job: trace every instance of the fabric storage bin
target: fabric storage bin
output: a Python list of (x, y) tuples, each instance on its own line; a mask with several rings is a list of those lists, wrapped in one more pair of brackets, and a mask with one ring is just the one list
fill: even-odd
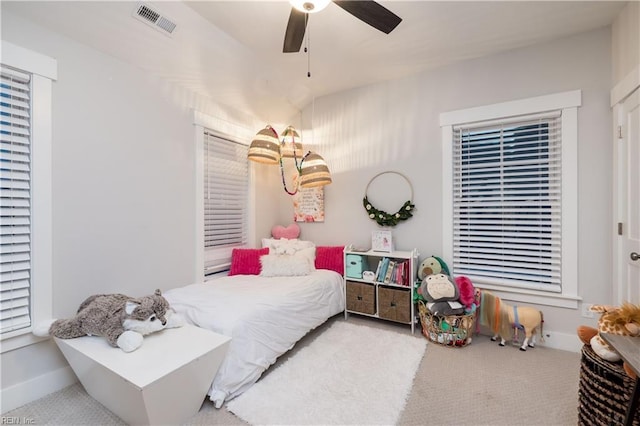
[(375, 285), (371, 284), (348, 281), (346, 283), (346, 310), (373, 315), (376, 313)]
[(378, 290), (379, 318), (382, 318), (398, 322), (407, 323), (411, 323), (411, 293), (410, 289), (402, 289), (380, 286)]
[[(614, 363), (604, 360), (597, 355), (589, 345), (584, 345), (582, 349), (578, 395), (579, 404), (578, 411), (578, 425), (620, 425), (624, 424), (627, 409), (633, 391), (634, 381), (625, 373), (621, 362)], [(640, 426), (640, 410), (637, 410), (632, 422), (634, 426)]]
[(346, 277), (351, 278), (362, 279), (362, 276), (365, 269), (365, 260), (363, 256), (355, 254), (346, 254)]

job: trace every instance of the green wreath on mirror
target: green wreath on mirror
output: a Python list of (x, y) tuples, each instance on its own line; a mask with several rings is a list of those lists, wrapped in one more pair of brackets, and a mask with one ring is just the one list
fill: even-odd
[[(378, 174), (370, 180), (365, 190), (365, 195), (363, 199), (363, 205), (370, 219), (375, 221), (382, 226), (395, 226), (400, 222), (408, 219), (413, 216), (412, 212), (415, 208), (415, 206), (412, 202), (413, 196), (413, 189), (409, 180), (401, 173), (393, 171), (386, 171)], [(375, 207), (369, 202), (367, 193), (370, 185), (377, 177), (389, 173), (398, 174), (407, 181), (411, 191), (411, 198), (403, 204), (397, 212), (393, 213), (388, 213)]]

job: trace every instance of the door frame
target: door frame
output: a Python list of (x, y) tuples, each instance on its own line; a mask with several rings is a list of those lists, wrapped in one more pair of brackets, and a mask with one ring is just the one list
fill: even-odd
[(626, 152), (626, 145), (621, 144), (623, 140), (619, 134), (618, 128), (626, 123), (626, 112), (623, 108), (623, 104), (627, 97), (640, 87), (640, 64), (612, 89), (610, 100), (613, 111), (612, 129), (613, 143), (613, 204), (612, 241), (613, 254), (612, 263), (613, 267), (612, 298), (612, 304), (621, 305), (625, 300), (624, 296), (627, 291), (627, 284), (625, 278), (626, 259), (627, 255), (623, 235), (618, 235), (618, 223), (622, 223), (624, 232), (624, 227), (627, 222), (626, 213), (627, 209), (626, 194), (627, 171)]

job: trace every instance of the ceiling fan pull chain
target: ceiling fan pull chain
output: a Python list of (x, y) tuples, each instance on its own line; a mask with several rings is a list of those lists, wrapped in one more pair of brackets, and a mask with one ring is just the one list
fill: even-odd
[(305, 46), (305, 50), (304, 50), (307, 55), (307, 59), (308, 65), (307, 77), (309, 78), (311, 77), (310, 64), (310, 34), (311, 30), (309, 26), (307, 33), (307, 41)]

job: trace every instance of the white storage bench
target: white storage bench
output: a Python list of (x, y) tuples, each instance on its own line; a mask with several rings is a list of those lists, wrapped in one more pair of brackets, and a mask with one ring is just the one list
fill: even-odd
[(199, 410), (216, 373), (229, 347), (230, 338), (192, 325), (187, 325), (177, 328), (167, 329), (144, 337), (142, 347), (127, 354), (119, 348), (112, 348), (103, 337), (84, 337), (72, 339), (54, 339), (81, 383), (89, 394), (128, 424), (137, 425), (181, 424), (196, 414)]

